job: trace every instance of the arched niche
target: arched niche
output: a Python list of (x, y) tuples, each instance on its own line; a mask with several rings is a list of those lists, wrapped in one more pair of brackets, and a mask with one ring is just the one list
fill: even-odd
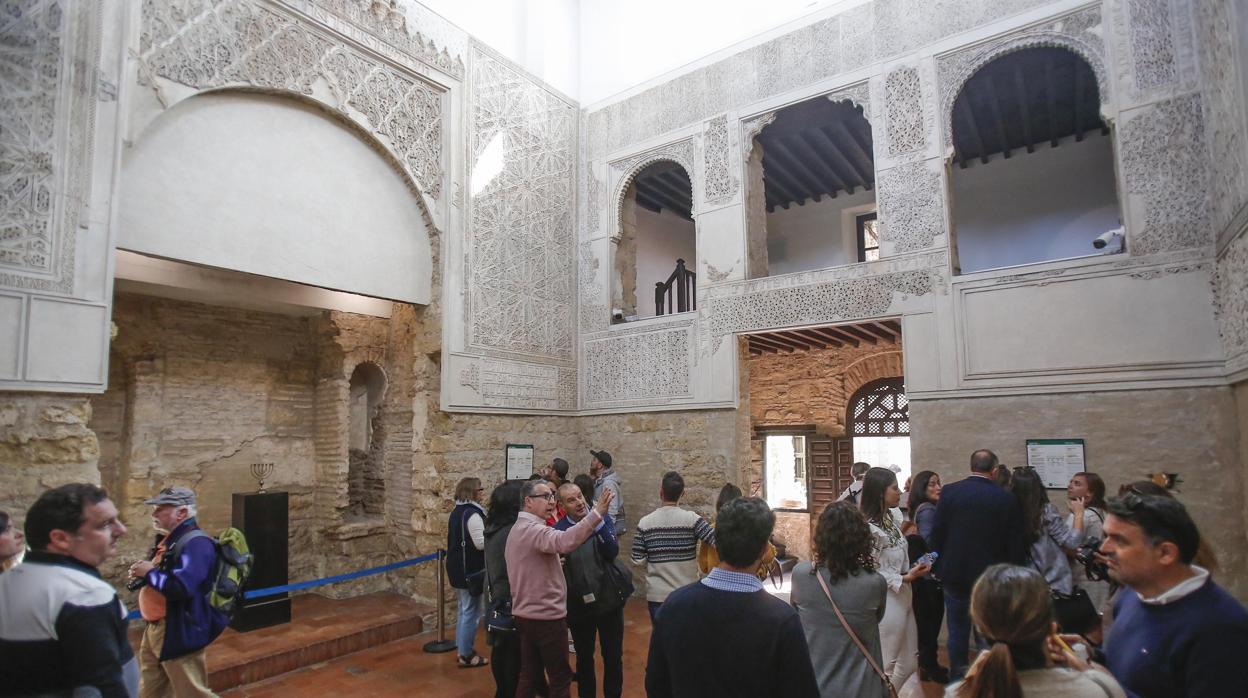
[(387, 378), (381, 368), (371, 361), (357, 364), (350, 377), (348, 392), (348, 504), (347, 519), (355, 519), (378, 516), (384, 514), (385, 492), (384, 449), (385, 434), (380, 419)]
[(612, 295), (613, 321), (618, 322), (696, 309), (697, 232), (693, 204), (692, 182), (686, 166), (674, 160), (656, 159), (637, 166), (623, 181), (619, 206), (619, 232), (613, 239), (613, 274)]
[(753, 137), (747, 165), (747, 199), (751, 278), (813, 270), (878, 259), (879, 242), (876, 224), (875, 163), (872, 130), (862, 106), (842, 96), (819, 96), (781, 109), (760, 122), (761, 127)]
[(207, 92), (185, 100), (160, 115), (123, 156), (118, 247), (144, 254), (397, 301), (424, 304), (430, 302), (432, 266), (429, 220), (414, 184), (375, 140), (351, 123), (333, 116), (315, 103), (286, 96), (240, 91)]
[(962, 84), (949, 112), (952, 153), (949, 173), (953, 231), (960, 273), (964, 273), (1123, 251), (1120, 235), (1102, 249), (1094, 248), (1094, 239), (1122, 228), (1110, 126), (1102, 117), (1105, 102), (1099, 70), (1081, 54), (1063, 45), (1022, 46), (1006, 49), (980, 65)]

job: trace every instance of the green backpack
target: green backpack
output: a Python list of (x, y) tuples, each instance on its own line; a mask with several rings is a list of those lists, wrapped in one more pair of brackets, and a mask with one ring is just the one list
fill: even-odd
[(231, 527), (223, 530), (216, 539), (200, 529), (195, 529), (180, 538), (174, 546), (173, 555), (178, 555), (182, 546), (188, 541), (202, 537), (212, 539), (216, 552), (216, 560), (209, 575), (209, 586), (206, 593), (209, 603), (213, 610), (222, 615), (228, 620), (234, 613), (242, 596), (241, 592), (252, 571), (253, 558), (244, 534), (239, 529)]

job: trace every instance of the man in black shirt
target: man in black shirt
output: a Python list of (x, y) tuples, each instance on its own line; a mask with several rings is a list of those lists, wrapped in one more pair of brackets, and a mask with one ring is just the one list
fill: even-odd
[(683, 698), (739, 696), (745, 697), (774, 696), (801, 698), (820, 696), (803, 629), (795, 609), (766, 592), (756, 575), (776, 518), (763, 500), (752, 497), (735, 499), (722, 508), (717, 518), (716, 543), (721, 562), (706, 578), (671, 592), (655, 619), (646, 674), (646, 688), (649, 698), (676, 696)]

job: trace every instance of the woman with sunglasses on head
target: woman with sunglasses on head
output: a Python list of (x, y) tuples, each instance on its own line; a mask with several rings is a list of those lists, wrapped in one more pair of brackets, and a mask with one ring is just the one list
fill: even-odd
[[(949, 686), (945, 694), (947, 698), (1027, 698), (1050, 696), (1065, 698), (1120, 698), (1126, 695), (1114, 678), (1104, 671), (1088, 667), (1083, 661), (1069, 653), (1058, 639), (1046, 580), (1034, 569), (998, 563), (986, 569), (972, 588), (970, 613), (975, 629), (989, 646), (972, 664), (964, 680)], [(1058, 659), (1064, 666), (1055, 665), (1054, 659)]]
[(873, 563), (888, 585), (888, 594), (884, 619), (879, 623), (884, 672), (888, 673), (894, 688), (899, 691), (917, 668), (917, 630), (912, 602), (911, 584), (930, 573), (930, 565), (922, 564), (910, 565), (907, 542), (901, 530), (903, 522), (898, 506), (901, 495), (895, 473), (888, 469), (879, 467), (868, 470), (859, 497), (859, 506), (870, 527), (873, 540)]

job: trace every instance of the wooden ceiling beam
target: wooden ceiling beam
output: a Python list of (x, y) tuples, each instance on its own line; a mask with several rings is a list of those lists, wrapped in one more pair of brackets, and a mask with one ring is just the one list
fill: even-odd
[(1005, 159), (1010, 159), (1012, 152), (1008, 133), (1005, 127), (1000, 104), (995, 86), (990, 74), (983, 74), (983, 80), (990, 111), (994, 126), (1000, 140), (1000, 147)]
[(681, 178), (678, 172), (673, 171), (664, 173), (656, 178), (659, 183), (665, 186), (675, 194), (678, 194), (681, 198), (692, 200), (692, 186), (690, 182)]
[[(847, 338), (842, 335), (836, 334), (829, 332), (829, 328), (823, 327), (817, 328), (809, 328), (805, 331), (821, 337), (838, 348), (854, 340)], [(858, 346), (855, 342), (854, 346)]]
[(1057, 120), (1056, 91), (1054, 85), (1054, 74), (1055, 70), (1054, 59), (1050, 56), (1045, 63), (1045, 86), (1050, 145), (1052, 147), (1057, 147), (1059, 142), (1059, 131)]
[(874, 345), (878, 344), (879, 339), (875, 335), (869, 334), (863, 331), (856, 326), (838, 326), (836, 329), (857, 337), (862, 340)]
[(636, 203), (641, 206), (656, 213), (660, 213), (664, 205), (651, 199), (640, 189), (635, 189), (635, 194), (634, 198)]
[(787, 210), (792, 202), (798, 201), (798, 197), (793, 194), (779, 182), (779, 177), (770, 176), (772, 177), (764, 176), (764, 184), (770, 197), (775, 200), (778, 205)]
[(863, 323), (854, 327), (867, 334), (869, 334), (881, 340), (891, 343), (895, 343), (895, 338), (891, 332), (886, 329), (879, 326), (875, 323)]
[(793, 330), (794, 333), (817, 342), (821, 348), (838, 348), (843, 346), (842, 342), (817, 333), (811, 330)]
[(872, 155), (867, 153), (852, 132), (843, 121), (837, 121), (835, 127), (842, 135), (849, 148), (851, 154), (858, 160), (856, 169), (865, 187), (869, 188), (870, 183), (874, 181), (874, 163)]
[(755, 341), (751, 336), (747, 341), (751, 353), (758, 353), (756, 354), (769, 353), (777, 354), (781, 351), (774, 347), (768, 346), (760, 342)]
[(852, 187), (847, 185), (827, 161), (827, 157), (823, 153), (816, 137), (809, 131), (803, 131), (798, 133), (798, 138), (803, 142), (812, 155), (811, 162), (825, 180), (830, 181), (834, 187), (834, 191), (845, 190), (852, 193)]
[(780, 157), (789, 163), (798, 174), (804, 178), (804, 183), (809, 183), (813, 185), (812, 190), (819, 192), (814, 198), (819, 201), (819, 195), (827, 194), (835, 198), (837, 188), (828, 184), (824, 179), (814, 173), (805, 165), (800, 157), (796, 155), (778, 138), (772, 140), (772, 154)]
[(825, 131), (822, 126), (811, 130), (823, 143), (827, 151), (832, 154), (834, 159), (849, 176), (842, 178), (846, 183), (848, 193), (852, 195), (856, 187), (867, 187), (867, 182), (862, 176), (859, 168), (854, 165), (850, 157), (845, 154), (834, 138)]
[(672, 200), (681, 203), (686, 212), (692, 213), (692, 196), (687, 189), (683, 190), (679, 187), (662, 178), (652, 178), (646, 183), (660, 190), (666, 192)]
[(901, 332), (901, 325), (899, 321), (890, 319), (891, 320), (885, 320), (880, 323), (887, 327), (891, 330), (900, 338)]
[(791, 344), (783, 343), (774, 338), (774, 335), (750, 335), (750, 341), (754, 341), (763, 346), (769, 346), (779, 351), (783, 351), (786, 353), (794, 353), (798, 349)]
[(974, 143), (982, 164), (988, 164), (988, 154), (970, 104), (969, 83), (963, 87), (963, 91), (957, 102), (958, 108), (968, 129), (970, 138)]
[(644, 182), (638, 184), (637, 189), (639, 195), (643, 194), (652, 201), (659, 203), (662, 207), (683, 218), (690, 219), (688, 205), (684, 202), (676, 199), (666, 192)]
[(837, 339), (856, 348), (861, 345), (861, 340), (857, 336), (844, 332), (842, 327), (829, 327), (817, 328), (821, 333), (825, 333)]
[(1035, 149), (1032, 135), (1030, 114), (1024, 76), (1021, 67), (1016, 66), (1013, 72), (1013, 83), (1015, 95), (1019, 110), (1024, 136), (1027, 153), (1033, 153)]
[(769, 333), (768, 337), (782, 344), (793, 346), (795, 349), (805, 351), (815, 347), (814, 343), (797, 337), (786, 331), (777, 331)]
[(810, 197), (805, 189), (787, 170), (774, 154), (764, 154), (764, 180), (773, 180), (780, 192), (787, 196), (783, 197), (788, 201), (804, 205), (805, 200)]

